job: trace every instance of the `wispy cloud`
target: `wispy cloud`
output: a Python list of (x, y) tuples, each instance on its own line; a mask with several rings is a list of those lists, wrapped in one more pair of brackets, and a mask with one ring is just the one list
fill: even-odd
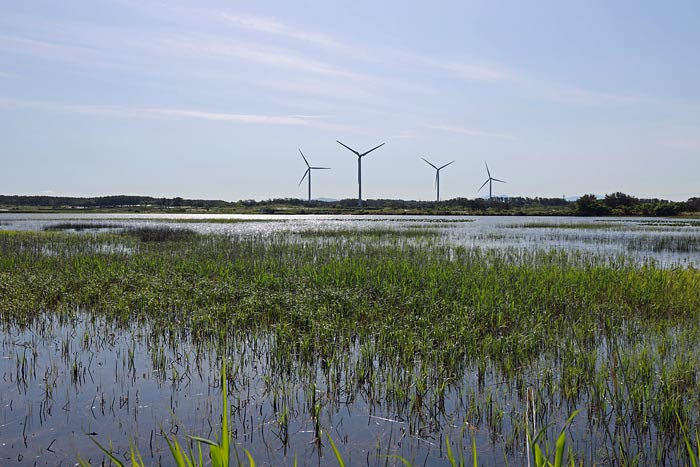
[(277, 125), (308, 126), (318, 124), (322, 119), (315, 116), (291, 115), (285, 115), (281, 116), (277, 115), (243, 114), (236, 113), (216, 112), (193, 110), (162, 108), (138, 108), (134, 111), (147, 115), (196, 119), (216, 121), (236, 122), (250, 124)]
[[(452, 58), (438, 59), (428, 55), (417, 54), (412, 51), (373, 45), (343, 42), (325, 33), (308, 29), (305, 25), (288, 23), (272, 17), (248, 14), (238, 11), (216, 9), (194, 8), (179, 6), (175, 8), (169, 6), (166, 13), (160, 10), (157, 3), (141, 2), (128, 2), (134, 7), (154, 15), (167, 14), (172, 20), (189, 21), (193, 18), (209, 21), (215, 20), (238, 29), (251, 31), (272, 37), (281, 38), (313, 46), (340, 54), (346, 57), (388, 66), (402, 66), (408, 68), (427, 68), (448, 73), (465, 80), (487, 82), (506, 81), (512, 78), (507, 72), (494, 66), (475, 61), (456, 60)], [(243, 54), (247, 57), (281, 65), (288, 65), (294, 63), (313, 71), (338, 73), (338, 69), (327, 65), (321, 66), (317, 63), (301, 61), (284, 59), (277, 54), (272, 54), (264, 50), (253, 53)], [(255, 46), (260, 49), (262, 43)]]
[(216, 112), (204, 110), (158, 107), (130, 107), (109, 105), (81, 104), (68, 104), (53, 102), (20, 100), (0, 97), (0, 108), (19, 108), (93, 115), (141, 118), (179, 118), (260, 125), (304, 126), (333, 129), (341, 127), (328, 121), (328, 116), (318, 115), (280, 115), (252, 114), (225, 112)]
[(494, 67), (475, 63), (470, 63), (449, 60), (442, 62), (435, 62), (433, 65), (439, 68), (452, 73), (456, 76), (463, 79), (471, 81), (496, 82), (501, 82), (514, 81), (514, 77), (512, 74)]
[(513, 136), (505, 133), (493, 132), (470, 128), (456, 126), (445, 124), (428, 124), (426, 128), (458, 134), (470, 136), (495, 138), (512, 140), (517, 139)]
[(362, 47), (356, 44), (352, 45), (341, 42), (323, 33), (305, 30), (300, 27), (287, 24), (272, 18), (227, 12), (219, 12), (215, 14), (232, 25), (262, 33), (284, 37), (356, 57), (361, 57), (366, 61), (371, 61), (379, 63), (391, 63), (397, 59), (411, 66), (426, 66), (451, 73), (463, 79), (473, 81), (506, 81), (512, 79), (507, 72), (481, 63), (460, 61), (452, 59), (439, 60), (426, 56), (399, 50), (391, 50), (374, 47)]
[(329, 116), (323, 115), (285, 115), (251, 114), (224, 112), (215, 112), (202, 110), (150, 107), (137, 107), (127, 109), (126, 113), (136, 116), (147, 117), (180, 118), (257, 125), (280, 126), (290, 126), (311, 127), (319, 129), (336, 131), (341, 130), (346, 131), (352, 129), (345, 125), (332, 122)]
[(35, 55), (48, 56), (52, 56), (57, 53), (67, 54), (79, 56), (87, 54), (92, 54), (96, 50), (86, 47), (62, 43), (59, 41), (48, 41), (16, 36), (0, 35), (0, 49), (12, 52), (29, 53)]
[(126, 108), (117, 106), (107, 105), (83, 105), (67, 104), (49, 101), (38, 101), (17, 99), (4, 97), (0, 97), (0, 109), (4, 108), (9, 109), (25, 109), (55, 112), (80, 113), (98, 115), (122, 115), (120, 116), (136, 115), (129, 112)]
[[(154, 75), (166, 70), (181, 70), (180, 75), (193, 73), (191, 68), (184, 69), (180, 59), (195, 60), (202, 64), (197, 81), (205, 84), (218, 73), (227, 72), (233, 67), (248, 72), (254, 85), (259, 77), (260, 85), (280, 90), (327, 97), (353, 98), (365, 102), (387, 95), (441, 94), (440, 84), (447, 78), (499, 87), (512, 93), (528, 96), (535, 99), (581, 106), (664, 105), (663, 101), (612, 92), (602, 92), (564, 83), (557, 83), (547, 78), (478, 59), (433, 56), (400, 48), (370, 47), (365, 44), (343, 42), (328, 34), (275, 18), (213, 8), (207, 9), (165, 5), (161, 2), (118, 0), (158, 20), (163, 27), (144, 28), (132, 27), (126, 35), (117, 27), (112, 27), (106, 36), (101, 26), (74, 24), (52, 27), (47, 23), (41, 27), (45, 30), (34, 37), (0, 34), (0, 50), (77, 63), (84, 67), (113, 69), (133, 74), (122, 79), (143, 78), (144, 73)], [(285, 70), (295, 74), (293, 85), (285, 85)], [(320, 54), (311, 47), (299, 47), (300, 43), (335, 52), (331, 54)], [(213, 19), (232, 28), (207, 28)], [(245, 37), (233, 29), (253, 31), (260, 34)], [(163, 81), (170, 82), (179, 79), (168, 73)], [(488, 133), (470, 130), (474, 135)], [(160, 67), (148, 67), (153, 63), (160, 63)], [(0, 78), (8, 78), (7, 74), (0, 72)], [(325, 84), (318, 86), (314, 83), (324, 80)], [(190, 33), (173, 33), (174, 29)], [(367, 62), (371, 62), (376, 66), (366, 67)], [(268, 73), (274, 68), (280, 73)]]
[(388, 137), (388, 139), (414, 139), (418, 137), (418, 133), (414, 130), (408, 129), (410, 130), (401, 130), (396, 133), (393, 135)]
[(304, 94), (333, 97), (358, 101), (365, 101), (375, 96), (365, 88), (354, 86), (343, 86), (342, 83), (336, 83), (332, 81), (320, 79), (314, 80), (286, 79), (279, 77), (273, 77), (254, 80), (250, 84), (270, 89), (271, 90), (287, 92), (295, 94)]
[(170, 36), (166, 38), (161, 38), (160, 43), (164, 49), (170, 52), (177, 52), (195, 57), (207, 56), (217, 58), (235, 58), (256, 63), (311, 73), (330, 75), (349, 78), (371, 80), (369, 76), (344, 69), (323, 61), (308, 57), (293, 50), (278, 47), (266, 46), (258, 43), (235, 40), (224, 40), (218, 38)]
[(596, 91), (575, 86), (538, 81), (531, 84), (535, 87), (537, 93), (555, 101), (574, 104), (589, 105), (621, 105), (644, 104), (657, 104), (662, 103), (657, 100), (638, 96)]
[[(405, 50), (387, 49), (380, 47), (366, 48), (341, 42), (325, 34), (307, 30), (271, 18), (230, 12), (211, 12), (211, 16), (216, 16), (237, 27), (308, 43), (316, 46), (377, 63), (400, 65), (410, 69), (427, 69), (442, 72), (455, 78), (470, 82), (488, 83), (498, 85), (507, 85), (523, 92), (534, 90), (536, 95), (547, 100), (579, 105), (622, 105), (659, 103), (641, 97), (608, 92), (602, 92), (573, 85), (559, 84), (544, 78), (535, 79), (524, 72), (519, 72), (500, 65), (488, 63), (480, 60), (458, 59), (451, 57), (438, 58)], [(342, 74), (353, 74), (328, 65), (291, 56), (283, 52), (255, 51), (249, 48), (247, 58), (268, 63), (309, 70), (321, 73)]]
[(398, 63), (407, 68), (412, 68), (436, 71), (458, 79), (473, 82), (504, 83), (509, 82), (516, 82), (519, 78), (517, 74), (511, 70), (507, 70), (505, 67), (484, 62), (480, 60), (449, 57), (430, 56), (423, 54), (418, 54), (410, 51), (402, 50), (386, 51), (386, 54), (392, 57)]
[(264, 35), (286, 39), (328, 50), (356, 56), (364, 55), (366, 51), (341, 42), (322, 32), (310, 31), (300, 24), (290, 24), (268, 16), (263, 16), (236, 11), (213, 8), (193, 7), (168, 3), (167, 8), (163, 9), (163, 4), (159, 2), (124, 0), (119, 0), (121, 3), (161, 21), (186, 23), (191, 26), (193, 22), (206, 25), (210, 25), (214, 22), (240, 30), (252, 31)]
[(357, 44), (352, 44), (343, 43), (325, 34), (307, 30), (300, 27), (283, 23), (275, 19), (271, 18), (227, 12), (219, 12), (215, 14), (235, 26), (266, 34), (274, 35), (296, 40), (345, 54), (346, 56), (359, 57), (366, 61), (385, 64), (402, 64), (409, 67), (427, 67), (447, 72), (465, 80), (474, 81), (506, 81), (511, 79), (508, 73), (495, 67), (476, 62), (468, 62), (451, 59), (438, 60), (429, 56), (417, 54), (404, 50), (388, 49), (381, 47), (363, 47)]
[(271, 18), (227, 12), (218, 12), (214, 14), (219, 17), (227, 23), (234, 26), (263, 33), (275, 35), (308, 43), (323, 48), (348, 52), (352, 50), (351, 48), (322, 33), (306, 31), (300, 28), (288, 25)]

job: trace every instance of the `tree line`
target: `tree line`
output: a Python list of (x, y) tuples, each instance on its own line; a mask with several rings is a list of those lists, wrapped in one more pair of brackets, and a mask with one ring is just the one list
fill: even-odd
[[(674, 216), (686, 212), (700, 212), (700, 198), (694, 197), (684, 202), (675, 202), (666, 200), (638, 198), (621, 192), (616, 192), (600, 198), (590, 193), (573, 202), (563, 198), (523, 197), (493, 198), (455, 198), (438, 202), (428, 201), (385, 199), (365, 200), (365, 210), (382, 210), (434, 212), (464, 211), (487, 214), (505, 213), (516, 214), (566, 214), (582, 216)], [(0, 195), (0, 206), (7, 208), (82, 209), (137, 209), (142, 208), (165, 209), (191, 208), (200, 209), (260, 210), (270, 212), (283, 212), (280, 207), (289, 207), (298, 209), (356, 210), (357, 199), (327, 200), (317, 200), (307, 201), (295, 198), (277, 198), (265, 200), (242, 200), (234, 202), (218, 200), (184, 199), (180, 197), (171, 198), (127, 195), (119, 195), (95, 197), (19, 196)]]

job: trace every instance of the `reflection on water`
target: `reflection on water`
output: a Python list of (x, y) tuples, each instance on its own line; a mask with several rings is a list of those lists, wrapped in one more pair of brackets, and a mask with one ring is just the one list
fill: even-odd
[[(107, 459), (88, 439), (91, 435), (107, 446), (111, 441), (120, 458), (127, 459), (129, 444), (132, 439), (148, 463), (170, 465), (170, 455), (162, 433), (184, 437), (184, 433), (215, 439), (220, 428), (221, 395), (216, 358), (207, 349), (195, 348), (186, 342), (168, 343), (166, 337), (154, 334), (146, 324), (142, 329), (127, 329), (80, 311), (73, 318), (40, 315), (28, 329), (5, 325), (0, 336), (0, 449), (2, 465), (37, 466), (74, 465), (78, 454), (98, 466)], [(229, 411), (235, 445), (249, 449), (259, 465), (292, 465), (297, 455), (299, 465), (327, 465), (335, 460), (326, 443), (316, 440), (319, 427), (335, 438), (347, 465), (384, 465), (391, 455), (400, 455), (422, 465), (445, 465), (445, 436), (469, 446), (468, 417), (475, 417), (468, 407), (481, 397), (472, 390), (452, 389), (439, 400), (426, 400), (420, 409), (396, 402), (385, 402), (351, 382), (348, 373), (336, 380), (317, 364), (305, 369), (281, 366), (274, 362), (275, 336), (233, 336), (229, 342)], [(503, 460), (503, 449), (494, 443), (497, 426), (491, 431), (475, 432), (482, 461)], [(500, 412), (505, 407), (508, 391), (502, 384), (489, 379), (480, 385)], [(366, 355), (356, 347), (351, 352), (350, 361), (357, 365)], [(467, 373), (464, 380), (465, 388), (477, 384), (477, 373)], [(498, 420), (498, 427), (509, 425), (508, 418)], [(370, 365), (381, 368), (373, 356)], [(518, 449), (514, 458), (519, 459), (522, 454)]]
[[(481, 465), (525, 465), (524, 401), (536, 399), (549, 413), (534, 423), (549, 428), (549, 436), (555, 438), (567, 415), (577, 408), (576, 399), (554, 394), (567, 386), (576, 391), (575, 374), (569, 374), (571, 356), (585, 360), (585, 365), (604, 368), (611, 355), (610, 344), (639, 346), (636, 357), (643, 361), (645, 353), (681, 343), (675, 337), (632, 344), (634, 336), (621, 337), (625, 344), (602, 340), (597, 348), (580, 350), (556, 360), (541, 358), (507, 378), (492, 364), (468, 366), (446, 379), (439, 368), (429, 364), (427, 379), (434, 382), (433, 387), (402, 386), (400, 381), (419, 381), (409, 375), (427, 371), (421, 358), (416, 356), (414, 368), (398, 366), (396, 362), (381, 361), (370, 342), (354, 342), (344, 358), (333, 363), (305, 361), (281, 351), (290, 344), (277, 342), (278, 337), (270, 333), (246, 334), (227, 337), (229, 410), (234, 446), (250, 450), (259, 465), (293, 465), (296, 455), (299, 465), (332, 465), (335, 461), (327, 443), (318, 441), (319, 428), (333, 436), (347, 465), (403, 465), (388, 459), (398, 454), (416, 465), (447, 466), (445, 444), (448, 436), (456, 450), (466, 452), (469, 460), (471, 437), (475, 436)], [(0, 334), (0, 457), (1, 465), (36, 466), (74, 465), (77, 454), (101, 466), (106, 458), (88, 439), (93, 436), (105, 445), (111, 442), (119, 456), (127, 459), (130, 440), (134, 442), (149, 465), (172, 465), (163, 433), (184, 438), (185, 433), (215, 439), (219, 431), (222, 406), (218, 362), (212, 350), (156, 332), (146, 323), (139, 329), (125, 327), (79, 310), (70, 318), (49, 314), (37, 316), (28, 329), (4, 324)], [(630, 448), (648, 462), (659, 453), (645, 451), (644, 445), (668, 446), (668, 438), (653, 425), (644, 427), (639, 421), (598, 418), (594, 409), (585, 407), (567, 432), (575, 440), (574, 449), (587, 463), (610, 454), (609, 430), (623, 431)], [(678, 452), (667, 451), (662, 463), (676, 464)]]
[(0, 230), (42, 230), (65, 224), (72, 226), (69, 230), (88, 232), (108, 231), (111, 224), (114, 230), (122, 230), (125, 226), (134, 227), (165, 225), (174, 228), (186, 228), (202, 233), (231, 234), (245, 236), (267, 237), (277, 233), (297, 233), (310, 231), (329, 232), (348, 230), (388, 229), (405, 230), (420, 228), (443, 232), (445, 240), (454, 244), (486, 248), (555, 249), (578, 250), (609, 256), (624, 254), (642, 261), (652, 261), (661, 266), (699, 267), (700, 263), (700, 222), (689, 220), (645, 218), (594, 218), (554, 217), (540, 218), (509, 216), (477, 217), (455, 216), (377, 216), (287, 215), (161, 214), (0, 214)]

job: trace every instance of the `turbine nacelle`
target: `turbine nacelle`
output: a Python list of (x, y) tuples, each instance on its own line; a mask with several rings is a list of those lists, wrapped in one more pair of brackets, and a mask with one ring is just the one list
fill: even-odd
[(335, 140), (341, 145), (355, 154), (360, 158), (364, 157), (373, 151), (381, 147), (387, 143), (383, 143), (363, 153), (358, 153), (360, 152), (356, 150), (351, 148), (338, 140)]

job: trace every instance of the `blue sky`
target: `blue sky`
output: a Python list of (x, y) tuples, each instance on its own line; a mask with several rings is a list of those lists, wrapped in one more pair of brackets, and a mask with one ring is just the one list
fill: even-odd
[(484, 159), (495, 176), (508, 182), (493, 188), (498, 195), (556, 197), (622, 191), (642, 197), (653, 196), (681, 200), (700, 195), (700, 3), (696, 1), (539, 1), (343, 2), (315, 0), (238, 2), (209, 0), (196, 2), (141, 0), (0, 1), (0, 194), (77, 195), (134, 194), (232, 200), (306, 196), (306, 185), (296, 186), (306, 167), (296, 149), (301, 147), (311, 164), (333, 168), (314, 174), (313, 197), (350, 198), (357, 196), (356, 157), (335, 142), (336, 138), (362, 152), (386, 141), (386, 145), (363, 159), (363, 194), (365, 198), (434, 199), (434, 172), (420, 157), (439, 165), (457, 161), (441, 172), (441, 198), (474, 197), (486, 177)]

